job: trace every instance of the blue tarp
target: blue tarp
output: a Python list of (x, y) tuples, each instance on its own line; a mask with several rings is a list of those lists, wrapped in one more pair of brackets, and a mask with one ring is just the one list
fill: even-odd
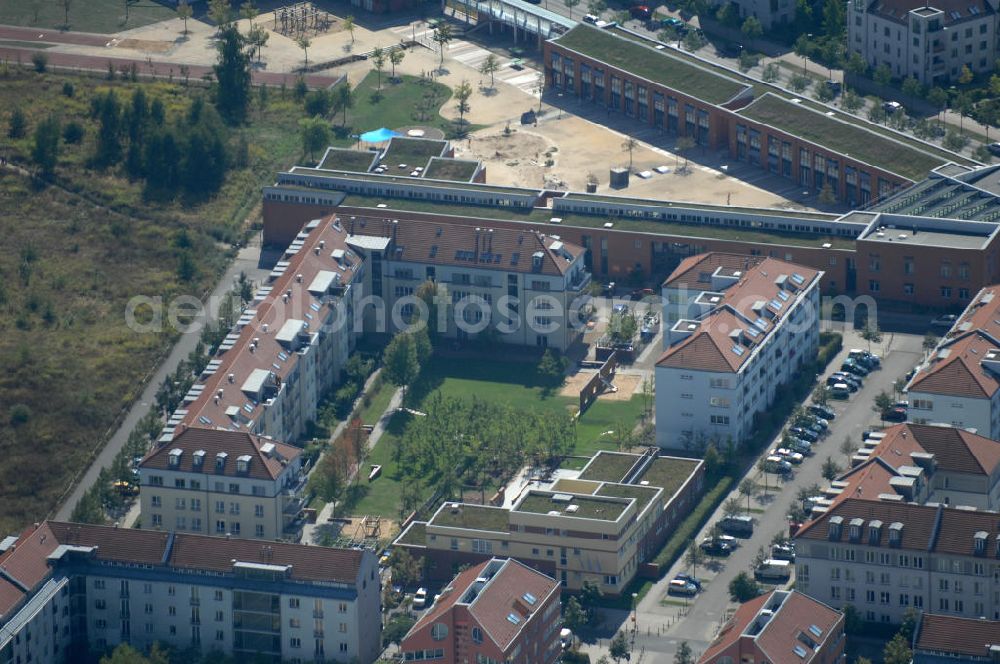
[(387, 141), (393, 137), (401, 135), (394, 131), (383, 127), (379, 129), (367, 132), (360, 135), (359, 137), (361, 141), (369, 143), (377, 143)]

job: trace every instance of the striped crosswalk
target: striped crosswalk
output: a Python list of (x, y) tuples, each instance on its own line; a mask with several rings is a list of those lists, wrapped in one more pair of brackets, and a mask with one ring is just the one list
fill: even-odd
[[(532, 96), (538, 96), (538, 83), (540, 75), (538, 71), (524, 64), (512, 67), (510, 58), (498, 56), (502, 65), (495, 75), (495, 82), (511, 85)], [(491, 52), (466, 40), (454, 40), (447, 45), (446, 56), (474, 70), (478, 71)], [(399, 35), (401, 39), (414, 39), (434, 49), (439, 48), (432, 40), (433, 30), (408, 26), (399, 26), (389, 29), (395, 34)], [(484, 78), (483, 84), (488, 84)]]

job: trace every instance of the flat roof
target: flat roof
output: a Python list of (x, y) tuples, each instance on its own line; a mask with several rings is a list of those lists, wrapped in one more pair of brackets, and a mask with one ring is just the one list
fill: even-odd
[(425, 167), (431, 157), (440, 156), (448, 145), (448, 141), (422, 138), (400, 137), (392, 137), (380, 162), (393, 168), (401, 164), (405, 164), (411, 169), (416, 166)]
[(367, 172), (379, 155), (374, 151), (362, 151), (343, 148), (331, 147), (327, 150), (317, 168), (324, 169), (363, 172)]
[(509, 532), (509, 511), (503, 508), (482, 506), (471, 504), (445, 502), (430, 521), (428, 525), (447, 527), (492, 531), (505, 533)]
[[(910, 228), (896, 228), (883, 231), (882, 237), (877, 236), (879, 232), (875, 229), (865, 235), (864, 240), (873, 242), (925, 246), (947, 247), (962, 249), (979, 249), (990, 239), (988, 235), (920, 230), (915, 236)], [(905, 239), (900, 239), (900, 235), (905, 235)]]
[(467, 182), (476, 174), (480, 162), (473, 160), (456, 159), (439, 157), (431, 158), (423, 176), (427, 178)]
[(620, 482), (629, 471), (641, 457), (638, 455), (607, 452), (602, 451), (595, 455), (585, 467), (579, 476), (580, 480), (589, 480), (613, 482)]
[(721, 75), (706, 67), (702, 67), (678, 57), (666, 50), (658, 50), (652, 45), (646, 45), (621, 32), (594, 28), (582, 23), (554, 40), (556, 44), (619, 69), (713, 104), (721, 104), (731, 99), (749, 86), (744, 83)]
[(695, 459), (685, 459), (674, 457), (659, 457), (653, 461), (642, 475), (638, 478), (638, 482), (648, 481), (650, 486), (663, 487), (665, 497), (672, 497), (696, 470), (700, 461)]
[[(557, 512), (559, 516), (594, 519), (608, 521), (616, 521), (628, 506), (627, 502), (607, 497), (588, 496), (579, 494), (561, 494), (557, 492), (530, 491), (512, 511), (517, 512), (545, 514)], [(577, 509), (570, 509), (575, 505)]]
[[(385, 211), (393, 210), (453, 216), (461, 218), (507, 220), (534, 223), (548, 223), (552, 217), (562, 218), (562, 225), (589, 228), (603, 228), (607, 222), (613, 222), (613, 229), (675, 236), (696, 239), (712, 239), (764, 244), (820, 248), (825, 243), (830, 243), (834, 249), (854, 249), (855, 243), (854, 238), (816, 233), (789, 232), (699, 224), (594, 215), (575, 214), (549, 208), (535, 208), (523, 211), (517, 209), (443, 203), (422, 200), (348, 194), (340, 204), (341, 207), (376, 208), (378, 204), (385, 204)], [(559, 226), (552, 224), (554, 233)], [(698, 209), (698, 205), (692, 205), (691, 209)]]
[(632, 198), (626, 195), (610, 195), (592, 194), (580, 192), (570, 192), (561, 198), (566, 200), (583, 201), (594, 201), (614, 204), (619, 203), (632, 206), (641, 205), (652, 207), (681, 208), (694, 208), (708, 211), (735, 212), (746, 214), (752, 214), (830, 221), (838, 219), (840, 215), (810, 210), (790, 210), (775, 208), (758, 208), (735, 206), (717, 205), (708, 203), (683, 201), (663, 201), (652, 199), (644, 199)]
[[(342, 177), (349, 177), (355, 180), (452, 189), (460, 189), (462, 183), (451, 181), (391, 174), (391, 168), (388, 174), (362, 173), (346, 171), (324, 170), (301, 166), (293, 166), (287, 173), (329, 178)], [(477, 183), (473, 184), (470, 183), (469, 190), (524, 196), (534, 195), (535, 191), (530, 189), (489, 185)], [(279, 181), (278, 186), (284, 186)]]
[(947, 160), (870, 130), (773, 94), (767, 93), (736, 113), (751, 119), (772, 126), (789, 134), (827, 148), (834, 154), (840, 154), (916, 181), (925, 178), (930, 170), (945, 163)]
[[(657, 494), (661, 489), (660, 487), (648, 486), (630, 485), (614, 483), (606, 483), (593, 495), (602, 496), (624, 498), (632, 498), (636, 500), (637, 504), (637, 513), (641, 513)], [(663, 495), (673, 495), (665, 490)]]

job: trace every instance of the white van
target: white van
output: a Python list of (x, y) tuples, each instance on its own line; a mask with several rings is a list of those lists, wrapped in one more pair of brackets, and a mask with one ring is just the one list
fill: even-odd
[(790, 562), (785, 560), (769, 559), (762, 562), (760, 566), (755, 571), (755, 576), (758, 580), (776, 583), (782, 583), (786, 582), (790, 579), (792, 566)]

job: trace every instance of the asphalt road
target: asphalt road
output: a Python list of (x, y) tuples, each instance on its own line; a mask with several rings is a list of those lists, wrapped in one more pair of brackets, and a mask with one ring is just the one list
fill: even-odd
[[(172, 375), (181, 360), (185, 359), (197, 345), (201, 332), (200, 328), (182, 334), (167, 357), (149, 378), (141, 395), (128, 412), (120, 426), (90, 465), (76, 481), (71, 492), (63, 500), (55, 514), (48, 517), (60, 520), (68, 520), (75, 506), (86, 490), (95, 483), (102, 468), (111, 466), (114, 458), (123, 447), (130, 433), (155, 401), (156, 392), (167, 376)], [(245, 272), (250, 280), (258, 286), (267, 276), (270, 270), (258, 267), (260, 260), (259, 235), (251, 245), (242, 249), (217, 284), (208, 300), (207, 311), (213, 321), (217, 319), (219, 298), (231, 289), (240, 272)]]
[[(879, 421), (871, 407), (875, 396), (883, 389), (889, 391), (895, 379), (905, 374), (922, 356), (922, 335), (885, 335), (881, 348), (872, 347), (873, 352), (879, 352), (883, 358), (883, 368), (869, 375), (863, 388), (845, 402), (830, 402), (838, 416), (831, 422), (830, 433), (815, 447), (816, 453), (795, 469), (794, 474), (775, 491), (776, 477), (768, 475), (770, 490), (755, 497), (752, 501), (754, 508), (762, 511), (753, 515), (757, 521), (753, 537), (742, 541), (742, 546), (728, 558), (706, 559), (707, 565), (698, 568), (697, 574), (704, 583), (704, 591), (684, 607), (684, 599), (666, 596), (666, 585), (678, 572), (691, 572), (681, 561), (639, 602), (637, 613), (634, 662), (670, 662), (678, 644), (686, 640), (697, 655), (705, 650), (736, 605), (729, 600), (728, 583), (741, 571), (750, 571), (752, 561), (760, 546), (768, 547), (775, 533), (787, 532), (786, 516), (795, 500), (798, 489), (814, 484), (825, 485), (820, 469), (827, 456), (832, 456), (843, 467), (847, 461), (838, 449), (846, 435), (860, 444), (863, 429)], [(850, 348), (867, 346), (853, 331), (845, 335), (844, 350), (827, 370), (827, 374), (837, 369)], [(606, 623), (630, 625), (626, 611), (605, 612)], [(595, 645), (584, 645), (594, 660), (606, 651), (607, 640)], [(723, 517), (721, 506), (697, 537), (698, 541), (707, 535), (711, 525)], [(755, 467), (749, 475), (762, 482)], [(734, 488), (732, 495), (747, 501)]]

